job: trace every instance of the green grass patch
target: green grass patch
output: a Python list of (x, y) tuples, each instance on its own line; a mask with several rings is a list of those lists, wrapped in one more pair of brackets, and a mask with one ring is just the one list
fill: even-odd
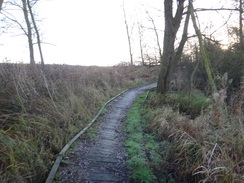
[(101, 115), (105, 115), (108, 111), (106, 108), (104, 108), (101, 113)]
[(156, 178), (153, 173), (149, 166), (149, 165), (145, 149), (144, 135), (145, 124), (142, 123), (140, 111), (141, 106), (144, 101), (145, 97), (146, 94), (144, 94), (139, 97), (138, 98), (133, 106), (129, 112), (128, 115), (126, 122), (126, 131), (128, 135), (128, 139), (125, 143), (126, 148), (127, 146), (128, 155), (129, 157), (128, 168), (131, 173), (130, 179), (136, 182), (142, 182), (146, 183), (155, 182)]
[(97, 138), (98, 131), (96, 127), (90, 127), (86, 133), (89, 138), (92, 139), (96, 140)]
[(128, 167), (131, 173), (130, 179), (135, 182), (155, 182), (164, 183), (168, 182), (172, 183), (176, 182), (171, 174), (173, 173), (166, 168), (170, 155), (170, 149), (172, 148), (172, 144), (166, 139), (158, 138), (156, 131), (152, 131), (149, 127), (152, 123), (151, 118), (152, 120), (154, 114), (153, 109), (150, 109), (151, 101), (152, 94), (150, 92), (147, 97), (148, 98), (144, 97), (148, 94), (145, 93), (138, 98), (133, 106), (131, 110), (128, 114), (128, 118), (126, 121), (126, 131), (128, 135), (128, 138), (125, 144), (128, 149), (128, 154), (129, 158)]
[(178, 110), (182, 113), (184, 113), (191, 116), (193, 118), (195, 118), (201, 114), (205, 112), (212, 103), (213, 102), (202, 93), (193, 93), (190, 97), (188, 93), (184, 92), (171, 92), (173, 93), (166, 94), (164, 97), (164, 103), (173, 106), (174, 109)]

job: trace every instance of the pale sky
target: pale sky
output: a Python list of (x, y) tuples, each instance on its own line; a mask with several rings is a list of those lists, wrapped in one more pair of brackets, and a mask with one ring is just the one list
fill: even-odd
[[(96, 65), (105, 66), (117, 64), (122, 61), (129, 61), (128, 45), (125, 28), (122, 7), (122, 0), (42, 0), (37, 5), (38, 7), (39, 17), (44, 20), (39, 24), (43, 42), (48, 44), (42, 44), (45, 63), (51, 64), (53, 63), (60, 64), (83, 65)], [(29, 54), (27, 40), (27, 36), (16, 36), (21, 34), (17, 31), (12, 30), (12, 34), (0, 34), (0, 62), (6, 58), (12, 62), (29, 62)], [(145, 15), (145, 8), (155, 17), (155, 22), (159, 30), (163, 30), (163, 13), (156, 10), (159, 9), (163, 10), (163, 0), (125, 0), (125, 7), (128, 12), (128, 20), (131, 26), (135, 19), (143, 22), (143, 24), (150, 26)], [(198, 0), (195, 6), (209, 8), (218, 4), (219, 0)], [(218, 20), (214, 24), (214, 18), (221, 18), (216, 15), (209, 17), (205, 11), (202, 16), (201, 22), (204, 26), (211, 24), (217, 25)], [(134, 59), (138, 61), (139, 57), (138, 53), (139, 45), (138, 40), (133, 40)], [(144, 38), (148, 44), (154, 44), (153, 33), (147, 33)], [(40, 61), (37, 49), (35, 55), (37, 63)], [(163, 31), (159, 34), (163, 43)], [(134, 34), (136, 38), (135, 28), (134, 27)]]

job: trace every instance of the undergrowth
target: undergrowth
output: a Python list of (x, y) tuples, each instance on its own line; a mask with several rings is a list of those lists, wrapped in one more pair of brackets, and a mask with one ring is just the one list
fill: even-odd
[(147, 126), (145, 112), (142, 107), (146, 103), (145, 98), (147, 94), (145, 93), (138, 98), (133, 106), (129, 112), (125, 124), (127, 136), (127, 141), (126, 139), (125, 145), (127, 149), (129, 160), (127, 165), (131, 175), (129, 176), (131, 182), (152, 183), (158, 182), (163, 183), (173, 183), (175, 182), (171, 175), (165, 169), (161, 169), (161, 164), (163, 164), (168, 153), (168, 147), (169, 143), (166, 141), (158, 141), (156, 137), (151, 133), (147, 130)]
[[(147, 130), (152, 133), (157, 137), (158, 142), (167, 142), (167, 153), (158, 151), (159, 155), (165, 159), (161, 165), (160, 163), (160, 169), (165, 170), (172, 173), (173, 178), (179, 182), (197, 182), (230, 183), (244, 182), (244, 158), (243, 160), (244, 148), (243, 144), (244, 140), (243, 124), (238, 116), (234, 116), (228, 111), (224, 111), (223, 118), (218, 123), (223, 125), (217, 125), (212, 110), (204, 110), (204, 105), (199, 105), (198, 110), (194, 110), (202, 112), (194, 112), (194, 118), (190, 117), (186, 113), (182, 113), (180, 105), (182, 101), (189, 101), (186, 99), (179, 99), (182, 93), (178, 94), (176, 93), (165, 96), (153, 93), (148, 103), (144, 107), (144, 119), (147, 126)], [(203, 104), (208, 100), (200, 94), (200, 96), (196, 96), (194, 101), (198, 105), (190, 104), (191, 105), (197, 107), (201, 100)], [(211, 108), (210, 102), (206, 108)]]
[(22, 183), (23, 182), (44, 182), (49, 172), (56, 157), (63, 146), (93, 118), (105, 101), (114, 96), (126, 88), (141, 84), (146, 81), (153, 80), (157, 74), (153, 75), (142, 67), (90, 67), (59, 65), (46, 65), (44, 71), (41, 71), (38, 66), (33, 68), (29, 65), (19, 64), (12, 64), (2, 63), (0, 66), (0, 182)]
[(124, 143), (127, 148), (129, 159), (128, 164), (128, 168), (131, 172), (130, 179), (136, 182), (143, 182), (145, 183), (154, 182), (155, 178), (152, 172), (149, 167), (144, 150), (143, 143), (143, 135), (144, 137), (143, 131), (145, 126), (141, 123), (140, 110), (141, 105), (145, 97), (145, 95), (141, 95), (136, 101), (135, 103), (129, 112), (127, 118), (125, 125), (126, 125), (126, 131), (128, 134), (127, 141)]
[(169, 93), (163, 96), (164, 100), (164, 103), (169, 105), (172, 106), (175, 111), (180, 111), (178, 112), (184, 113), (194, 119), (195, 118), (201, 114), (207, 111), (212, 103), (212, 101), (206, 97), (205, 96), (203, 93), (194, 93), (189, 96), (189, 93), (185, 92), (177, 92), (173, 93)]

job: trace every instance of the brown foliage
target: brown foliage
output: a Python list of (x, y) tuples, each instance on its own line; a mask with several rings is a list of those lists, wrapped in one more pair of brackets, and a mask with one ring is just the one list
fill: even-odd
[(170, 145), (166, 146), (169, 150), (167, 157), (163, 157), (165, 161), (161, 168), (169, 171), (170, 172), (175, 172), (174, 175), (175, 180), (185, 182), (229, 182), (227, 183), (244, 182), (243, 176), (244, 170), (243, 162), (244, 164), (243, 155), (244, 151), (243, 144), (244, 134), (243, 127), (243, 123), (239, 120), (238, 115), (234, 116), (226, 110), (213, 110), (208, 113), (199, 116), (193, 120), (191, 120), (186, 116), (180, 115), (178, 111), (174, 111), (163, 103), (159, 104), (156, 99), (160, 100), (161, 96), (156, 94), (151, 97), (150, 107), (147, 112), (152, 116), (148, 120), (148, 129), (156, 135), (162, 141), (166, 140), (170, 142)]
[[(152, 73), (152, 69), (147, 70), (143, 67), (90, 67), (59, 65), (46, 65), (43, 72), (37, 64), (34, 69), (30, 65), (18, 64), (0, 64), (0, 182), (43, 182), (52, 164), (52, 162), (61, 149), (73, 136), (85, 126), (98, 111), (105, 101), (126, 88), (147, 82), (152, 81), (158, 73)], [(147, 80), (139, 78), (143, 75), (148, 75)], [(130, 80), (133, 76), (134, 80)]]

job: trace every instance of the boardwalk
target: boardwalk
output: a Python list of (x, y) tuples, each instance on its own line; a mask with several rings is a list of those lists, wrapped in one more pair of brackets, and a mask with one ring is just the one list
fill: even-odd
[(97, 137), (93, 140), (81, 139), (76, 146), (67, 156), (64, 163), (60, 166), (59, 181), (61, 183), (83, 183), (93, 183), (97, 182), (101, 183), (116, 182), (128, 182), (128, 174), (126, 170), (126, 155), (125, 150), (123, 146), (124, 137), (123, 130), (123, 122), (129, 109), (132, 105), (135, 99), (146, 90), (156, 86), (155, 84), (152, 84), (130, 90), (126, 92), (121, 96), (112, 102), (107, 108), (107, 113), (97, 121), (98, 127), (97, 126), (98, 132)]

